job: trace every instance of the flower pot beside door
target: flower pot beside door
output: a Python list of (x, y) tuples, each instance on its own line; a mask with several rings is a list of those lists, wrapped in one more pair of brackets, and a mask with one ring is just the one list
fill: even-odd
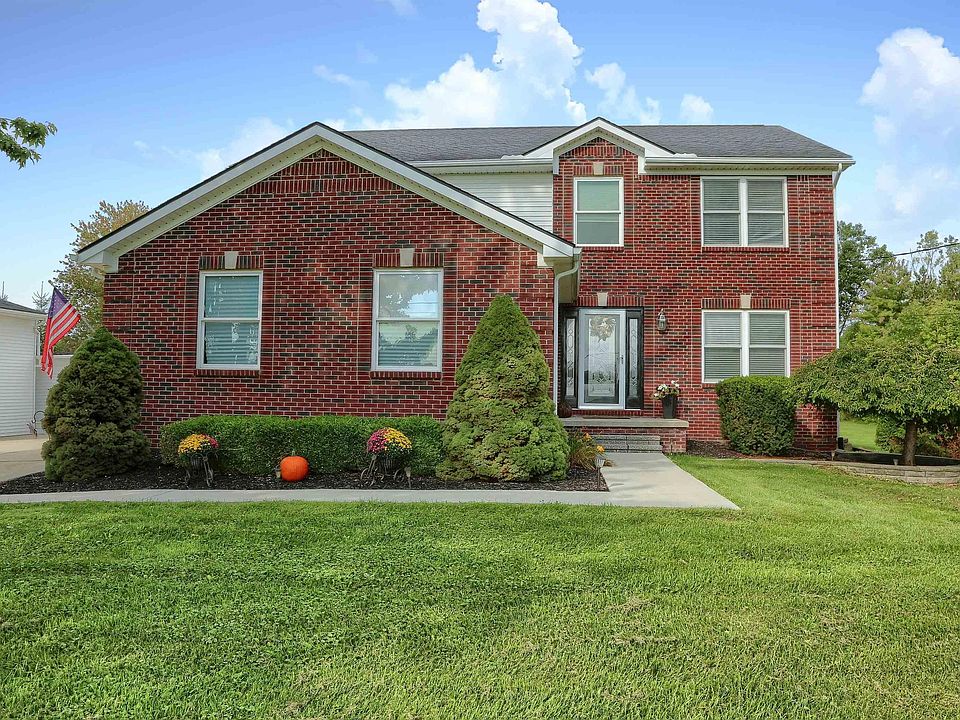
[(679, 399), (680, 389), (680, 384), (676, 379), (668, 383), (660, 383), (652, 395), (653, 399), (662, 402), (663, 419), (675, 419)]
[(662, 398), (663, 416), (664, 419), (675, 419), (678, 401), (678, 395), (668, 395)]

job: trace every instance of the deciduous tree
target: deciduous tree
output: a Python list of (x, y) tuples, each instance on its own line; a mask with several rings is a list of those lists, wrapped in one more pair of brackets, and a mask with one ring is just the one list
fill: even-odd
[(919, 429), (955, 425), (960, 419), (960, 347), (940, 343), (934, 346), (912, 339), (908, 341), (891, 335), (866, 339), (862, 338), (800, 368), (794, 376), (794, 388), (798, 402), (810, 403), (821, 406), (833, 406), (857, 416), (877, 416), (887, 419), (904, 429), (904, 439), (901, 463), (914, 466)]
[(115, 203), (101, 201), (96, 211), (87, 219), (71, 225), (77, 236), (71, 243), (72, 251), (61, 263), (62, 267), (55, 276), (54, 284), (80, 313), (81, 321), (71, 334), (57, 345), (57, 352), (68, 354), (102, 325), (103, 277), (97, 270), (79, 264), (71, 256), (107, 234), (125, 225), (148, 211), (150, 207), (139, 201), (126, 200)]
[(889, 251), (886, 246), (878, 243), (875, 236), (868, 235), (862, 224), (839, 221), (837, 226), (839, 239), (838, 270), (840, 332), (844, 332), (861, 306), (868, 287), (869, 282), (879, 268), (892, 259)]

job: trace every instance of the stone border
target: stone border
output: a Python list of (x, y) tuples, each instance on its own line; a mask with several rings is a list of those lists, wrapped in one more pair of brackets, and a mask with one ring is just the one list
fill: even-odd
[(960, 466), (900, 466), (842, 461), (761, 458), (749, 458), (759, 462), (771, 462), (787, 464), (800, 464), (811, 465), (825, 469), (830, 469), (858, 476), (900, 481), (911, 484), (924, 485), (960, 485)]

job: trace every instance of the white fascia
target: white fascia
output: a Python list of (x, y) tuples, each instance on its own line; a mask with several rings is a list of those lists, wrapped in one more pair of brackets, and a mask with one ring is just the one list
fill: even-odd
[(709, 157), (686, 155), (677, 155), (669, 157), (647, 158), (648, 171), (655, 171), (659, 173), (696, 173), (701, 175), (752, 172), (759, 174), (793, 172), (801, 172), (805, 174), (833, 174), (839, 164), (845, 169), (856, 163), (852, 158), (732, 157)]
[(564, 134), (552, 141), (525, 153), (522, 157), (530, 159), (542, 159), (549, 158), (552, 162), (554, 175), (559, 172), (559, 157), (566, 152), (596, 138), (602, 138), (629, 151), (638, 157), (638, 174), (644, 173), (645, 162), (648, 158), (673, 156), (672, 152), (641, 137), (603, 118), (598, 117)]
[(78, 262), (99, 268), (106, 272), (116, 272), (119, 257), (284, 168), (321, 149), (325, 149), (481, 225), (549, 257), (572, 257), (574, 247), (554, 235), (434, 177), (425, 171), (402, 162), (319, 123), (315, 123), (234, 165), (140, 217), (104, 239), (78, 252), (75, 256)]

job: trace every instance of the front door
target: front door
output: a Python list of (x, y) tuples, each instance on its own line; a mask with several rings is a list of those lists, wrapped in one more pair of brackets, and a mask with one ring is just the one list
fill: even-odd
[(580, 356), (579, 360), (580, 376), (579, 398), (581, 406), (613, 408), (624, 408), (624, 310), (580, 309)]

